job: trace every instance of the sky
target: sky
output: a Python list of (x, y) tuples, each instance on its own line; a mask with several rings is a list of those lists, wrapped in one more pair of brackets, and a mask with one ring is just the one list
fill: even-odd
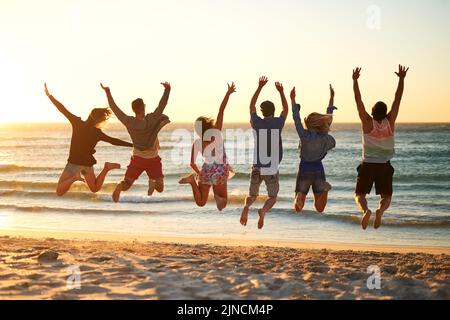
[(66, 0), (0, 0), (0, 122), (59, 122), (65, 120), (45, 97), (43, 85), (46, 81), (52, 94), (74, 113), (85, 119), (92, 108), (108, 106), (105, 96), (99, 85), (100, 81), (109, 86), (118, 105), (131, 115), (131, 100), (142, 97), (150, 111), (156, 106), (163, 91), (160, 81), (171, 81), (172, 91), (166, 113), (174, 122), (192, 122), (200, 115), (215, 116), (227, 88), (227, 82), (235, 81), (238, 90), (230, 99), (225, 117), (227, 122), (249, 122), (249, 102), (261, 75), (267, 76), (270, 82), (263, 90), (259, 101), (272, 100), (280, 111), (281, 103), (273, 82), (279, 81), (284, 84), (287, 97), (294, 84), (305, 116), (312, 111), (325, 112), (329, 94), (328, 85), (332, 82), (336, 91), (335, 105), (339, 108), (335, 116), (335, 122), (358, 122), (353, 96), (351, 74), (353, 67), (362, 66), (360, 85), (366, 109), (381, 99), (390, 105), (393, 100), (398, 79), (394, 73), (400, 63), (410, 67), (399, 117), (400, 122), (450, 122), (450, 0), (371, 0), (323, 0), (311, 1), (289, 0), (193, 0), (189, 1), (117, 0), (76, 1)]

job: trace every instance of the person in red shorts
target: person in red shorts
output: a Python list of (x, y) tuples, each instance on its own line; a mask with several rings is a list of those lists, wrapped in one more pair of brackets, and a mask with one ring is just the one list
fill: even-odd
[(152, 113), (146, 114), (144, 102), (140, 97), (132, 102), (132, 109), (136, 116), (128, 116), (117, 106), (113, 99), (109, 88), (101, 85), (107, 96), (109, 105), (111, 109), (120, 121), (127, 129), (133, 142), (133, 153), (124, 178), (116, 187), (112, 196), (114, 202), (118, 202), (122, 191), (127, 191), (140, 176), (145, 171), (149, 179), (148, 195), (151, 196), (155, 190), (161, 193), (164, 188), (164, 176), (162, 170), (161, 158), (159, 156), (159, 151), (160, 147), (158, 137), (158, 133), (164, 126), (170, 122), (169, 119), (163, 112), (167, 104), (170, 93), (171, 87), (168, 82), (162, 83), (165, 90), (157, 108)]

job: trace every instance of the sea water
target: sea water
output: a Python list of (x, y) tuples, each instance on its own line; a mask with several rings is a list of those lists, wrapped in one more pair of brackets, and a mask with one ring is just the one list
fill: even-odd
[[(280, 192), (278, 202), (268, 214), (264, 229), (257, 230), (257, 210), (263, 203), (256, 203), (250, 213), (248, 226), (244, 228), (239, 223), (241, 209), (248, 191), (251, 162), (253, 143), (240, 144), (227, 140), (225, 146), (236, 175), (228, 182), (229, 204), (223, 212), (218, 212), (212, 200), (202, 209), (194, 204), (191, 187), (177, 184), (180, 177), (191, 171), (189, 164), (190, 143), (193, 138), (192, 124), (170, 124), (159, 135), (166, 188), (162, 194), (155, 193), (151, 198), (147, 196), (148, 177), (144, 173), (129, 191), (122, 194), (120, 203), (113, 203), (111, 196), (116, 184), (122, 179), (131, 154), (130, 148), (112, 146), (102, 142), (97, 145), (95, 156), (98, 162), (95, 168), (97, 174), (105, 161), (119, 162), (123, 168), (110, 172), (101, 191), (95, 194), (89, 192), (85, 185), (77, 182), (64, 197), (56, 197), (56, 183), (67, 161), (71, 132), (70, 124), (32, 124), (26, 125), (0, 125), (0, 233), (6, 229), (70, 232), (107, 233), (134, 236), (188, 237), (197, 238), (317, 242), (450, 247), (450, 124), (399, 124), (396, 128), (396, 155), (392, 162), (395, 169), (394, 182), (394, 194), (391, 208), (385, 214), (382, 227), (376, 231), (371, 227), (363, 232), (359, 224), (360, 215), (353, 199), (357, 167), (361, 159), (361, 133), (359, 124), (333, 124), (332, 134), (337, 142), (336, 148), (329, 153), (324, 161), (327, 179), (333, 186), (325, 213), (319, 215), (314, 211), (313, 196), (309, 193), (303, 214), (295, 213), (292, 208), (299, 161), (298, 145), (300, 141), (292, 124), (287, 124), (282, 134), (284, 150), (284, 157), (280, 167)], [(112, 122), (104, 130), (108, 135), (131, 141), (124, 127)], [(379, 200), (373, 192), (369, 198), (370, 208), (376, 210)], [(231, 124), (226, 128), (248, 130), (249, 124)], [(261, 195), (265, 195), (265, 186), (261, 185)], [(182, 132), (185, 139), (181, 141), (178, 133)]]

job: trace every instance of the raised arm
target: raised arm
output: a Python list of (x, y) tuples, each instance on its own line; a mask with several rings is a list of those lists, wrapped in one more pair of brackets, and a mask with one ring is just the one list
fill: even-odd
[(164, 111), (164, 110), (167, 105), (171, 89), (171, 86), (169, 82), (164, 82), (160, 84), (163, 85), (164, 89), (164, 92), (157, 107), (154, 112), (157, 115), (161, 115)]
[(253, 96), (251, 100), (250, 107), (250, 114), (256, 113), (256, 103), (258, 99), (260, 93), (263, 87), (267, 84), (268, 80), (267, 77), (263, 76), (259, 78), (259, 82), (258, 87)]
[(404, 80), (406, 76), (409, 69), (401, 65), (399, 65), (399, 71), (395, 73), (399, 78), (399, 80), (397, 90), (395, 95), (395, 99), (392, 106), (391, 110), (388, 114), (388, 119), (392, 128), (394, 128), (395, 124), (399, 111), (399, 109), (404, 89)]
[(111, 144), (116, 146), (133, 147), (133, 144), (130, 143), (116, 138), (111, 137), (102, 132), (100, 138), (100, 140)]
[(353, 77), (352, 75), (353, 81), (353, 86), (356, 104), (357, 104), (357, 108), (359, 116), (363, 124), (369, 122), (371, 119), (370, 115), (366, 112), (365, 107), (362, 101), (361, 95), (359, 87), (358, 80), (360, 76), (361, 68), (357, 68), (353, 70)]
[(329, 87), (330, 91), (330, 97), (328, 105), (328, 107), (334, 106), (334, 101), (335, 93), (334, 89), (330, 83)]
[(45, 89), (45, 93), (46, 95), (59, 111), (71, 122), (78, 118), (66, 109), (65, 106), (56, 99), (49, 93), (46, 83), (44, 85)]
[(222, 130), (223, 124), (224, 112), (228, 102), (229, 98), (232, 93), (236, 92), (236, 90), (234, 82), (232, 82), (232, 85), (228, 84), (228, 89), (222, 102), (220, 106), (219, 110), (215, 124), (215, 128), (219, 130)]
[(105, 92), (107, 96), (109, 106), (120, 122), (124, 123), (126, 120), (128, 116), (117, 106), (111, 94), (110, 89), (109, 87), (105, 87), (102, 83), (100, 85), (101, 87)]
[(292, 114), (297, 132), (300, 138), (304, 137), (306, 135), (306, 131), (303, 126), (301, 121), (300, 114), (300, 105), (296, 103), (296, 93), (295, 86), (291, 91), (290, 95), (292, 107)]
[(289, 109), (287, 101), (284, 93), (284, 89), (282, 84), (280, 82), (276, 82), (275, 85), (279, 93), (281, 98), (282, 104), (283, 109), (280, 116), (286, 119), (288, 114)]
[(327, 108), (326, 113), (330, 115), (333, 115), (334, 111), (338, 109), (334, 106), (334, 101), (335, 93), (334, 89), (331, 84), (329, 85), (330, 91), (330, 98), (329, 103)]

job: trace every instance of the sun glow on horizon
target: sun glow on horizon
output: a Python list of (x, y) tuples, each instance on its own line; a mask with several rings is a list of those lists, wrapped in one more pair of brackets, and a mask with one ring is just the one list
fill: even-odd
[(49, 102), (43, 92), (43, 82), (47, 82), (52, 93), (75, 114), (85, 119), (91, 108), (108, 105), (99, 85), (101, 81), (110, 86), (115, 100), (127, 113), (131, 113), (130, 103), (134, 98), (143, 97), (150, 111), (157, 105), (162, 93), (161, 81), (171, 81), (173, 88), (166, 112), (173, 122), (191, 122), (200, 115), (215, 116), (228, 82), (236, 81), (237, 91), (230, 99), (225, 118), (227, 122), (249, 122), (248, 106), (259, 76), (266, 75), (271, 80), (260, 96), (260, 102), (266, 99), (272, 100), (280, 111), (280, 99), (273, 85), (274, 80), (283, 82), (287, 97), (292, 86), (296, 86), (303, 113), (323, 112), (328, 100), (328, 84), (332, 82), (336, 90), (336, 122), (358, 122), (352, 89), (351, 71), (356, 65), (363, 68), (360, 85), (367, 110), (379, 99), (391, 105), (398, 80), (394, 74), (399, 62), (410, 67), (398, 122), (450, 122), (450, 95), (448, 88), (450, 81), (450, 44), (448, 40), (450, 1), (377, 1), (381, 14), (380, 30), (370, 30), (367, 26), (367, 9), (373, 1), (346, 0), (342, 1), (321, 0), (314, 2), (288, 0), (278, 1), (218, 1), (194, 0), (190, 2), (161, 1), (49, 1), (4, 0), (0, 4), (0, 104), (1, 110), (0, 123), (25, 122), (61, 122), (66, 121)]

